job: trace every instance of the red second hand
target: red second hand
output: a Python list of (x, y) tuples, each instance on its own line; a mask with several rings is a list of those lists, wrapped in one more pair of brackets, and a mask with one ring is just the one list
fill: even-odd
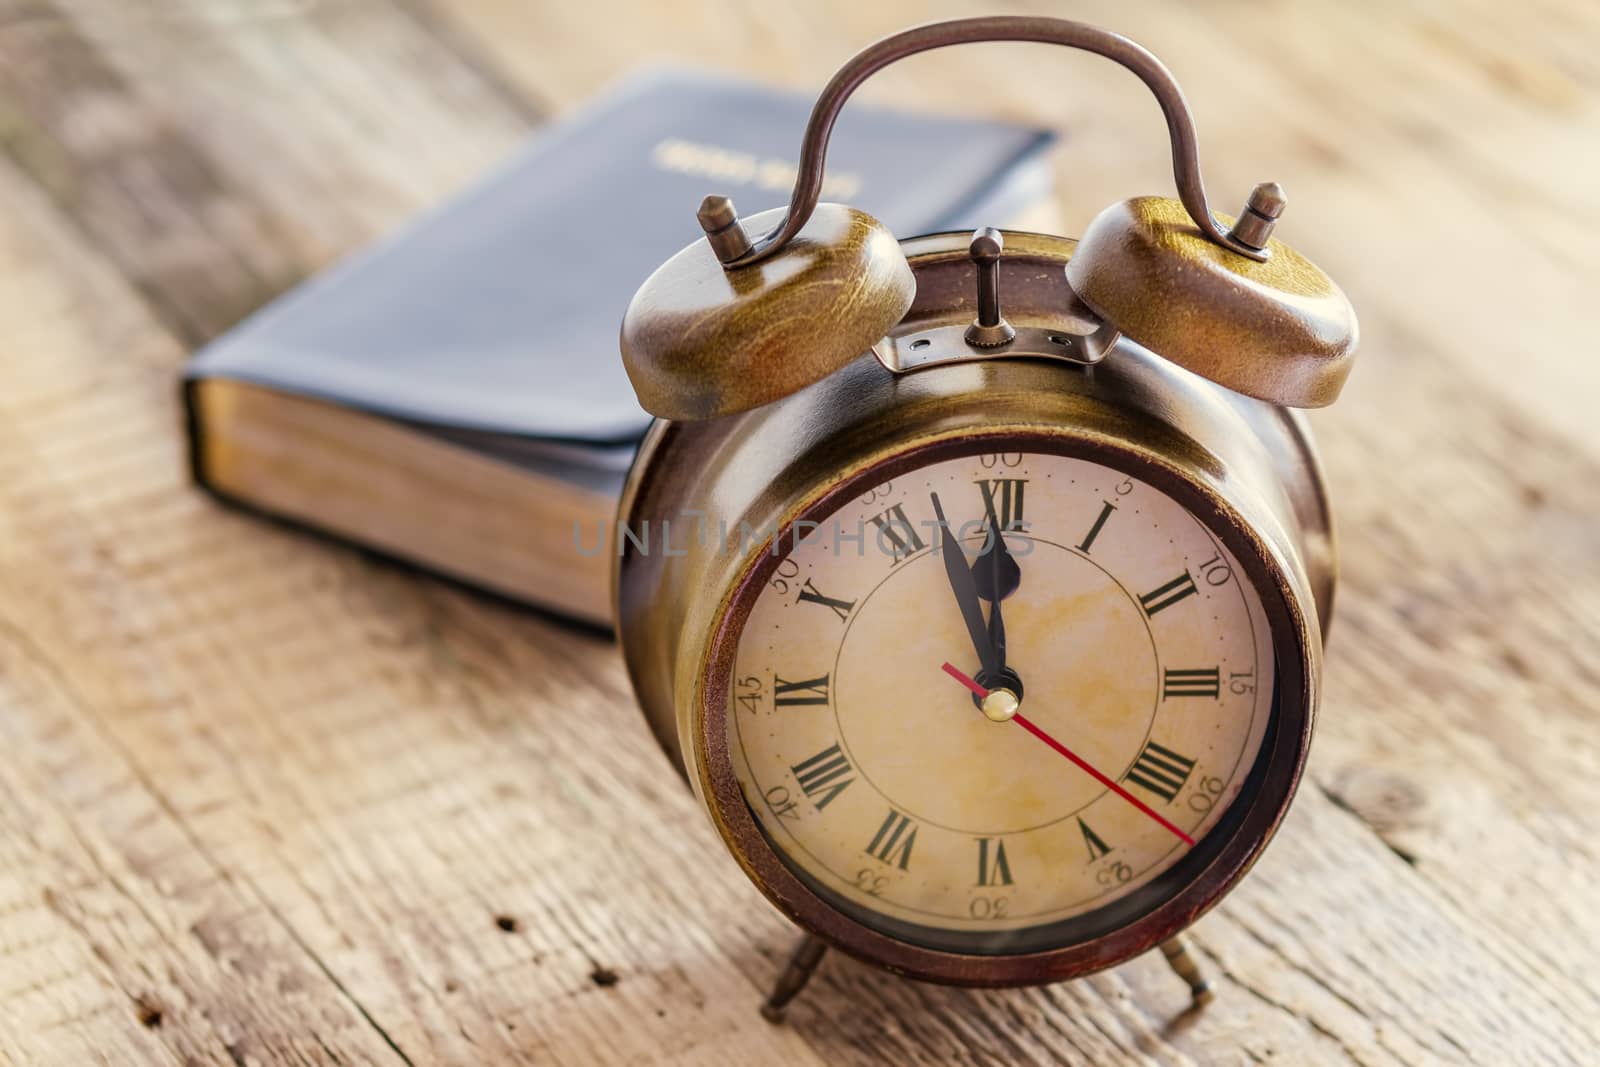
[[(1193, 838), (1145, 804), (1022, 715), (1018, 713), (1013, 716), (1012, 720), (1116, 794), (1190, 846), (1196, 845)], [(947, 662), (943, 666), (943, 670), (974, 693), (981, 699), (988, 696), (988, 689)]]

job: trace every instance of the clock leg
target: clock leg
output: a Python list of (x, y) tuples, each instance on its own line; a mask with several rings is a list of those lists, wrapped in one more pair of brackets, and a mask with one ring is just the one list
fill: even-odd
[(815, 937), (808, 934), (798, 944), (782, 974), (778, 977), (769, 996), (761, 1007), (761, 1014), (767, 1021), (776, 1024), (784, 1021), (787, 1006), (802, 990), (811, 978), (827, 950), (827, 945)]
[(1192, 1007), (1197, 1008), (1205, 1006), (1214, 998), (1214, 991), (1209, 977), (1198, 961), (1190, 954), (1188, 944), (1180, 935), (1161, 943), (1161, 951), (1172, 970), (1189, 985), (1192, 997)]

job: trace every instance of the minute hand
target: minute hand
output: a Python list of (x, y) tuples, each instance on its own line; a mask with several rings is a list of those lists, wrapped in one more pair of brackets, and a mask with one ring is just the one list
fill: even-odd
[(987, 550), (987, 559), (980, 558), (971, 571), (976, 585), (979, 572), (977, 568), (987, 564), (988, 596), (980, 587), (979, 596), (990, 601), (987, 632), (996, 662), (993, 676), (998, 684), (999, 672), (1006, 670), (1006, 635), (1001, 603), (1005, 593), (1002, 585), (1003, 567), (1008, 564), (1014, 571), (1017, 566), (1011, 557), (996, 523), (991, 523), (988, 534), (993, 539)]
[(998, 653), (988, 634), (975, 581), (968, 562), (948, 524), (937, 494), (929, 493), (935, 514), (940, 526), (939, 535), (947, 577), (969, 633), (987, 677), (997, 677), (1001, 669)]

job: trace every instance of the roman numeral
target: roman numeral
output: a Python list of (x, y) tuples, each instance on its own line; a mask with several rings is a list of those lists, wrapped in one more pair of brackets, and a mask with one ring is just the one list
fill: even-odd
[(774, 680), (774, 706), (813, 705), (827, 705), (829, 698), (828, 688), (829, 680), (828, 675), (797, 682), (789, 682), (775, 675)]
[(1113, 512), (1118, 509), (1109, 502), (1104, 502), (1101, 510), (1087, 533), (1077, 547), (1081, 551), (1087, 554)]
[(808, 602), (821, 604), (830, 608), (838, 617), (842, 621), (846, 620), (855, 602), (828, 597), (816, 589), (809, 577), (803, 586), (797, 602)]
[(906, 516), (902, 505), (897, 504), (869, 520), (877, 527), (879, 546), (888, 545), (896, 564), (906, 557), (922, 550), (926, 545)]
[(1109, 854), (1110, 848), (1089, 826), (1080, 816), (1077, 820), (1089, 855), (1089, 864)]
[(1163, 699), (1174, 697), (1209, 697), (1215, 699), (1219, 696), (1220, 688), (1219, 668), (1214, 667), (1209, 669), (1168, 669), (1164, 670), (1163, 691)]
[(892, 808), (865, 850), (867, 854), (889, 865), (897, 865), (903, 870), (907, 869), (918, 828), (905, 816)]
[(989, 479), (977, 481), (982, 491), (985, 509), (992, 529), (1002, 531), (1022, 530), (1025, 526), (1023, 514), (1025, 479)]
[(1153, 617), (1156, 613), (1181, 601), (1187, 597), (1198, 592), (1192, 576), (1185, 570), (1180, 576), (1139, 598), (1147, 616)]
[(854, 781), (851, 765), (836, 743), (791, 768), (802, 791), (814, 804), (819, 811), (823, 809)]
[(976, 884), (981, 887), (1014, 884), (1004, 848), (1004, 843), (1000, 839), (978, 838), (978, 879)]
[(1123, 779), (1146, 789), (1170, 803), (1183, 787), (1196, 762), (1152, 741), (1148, 744)]

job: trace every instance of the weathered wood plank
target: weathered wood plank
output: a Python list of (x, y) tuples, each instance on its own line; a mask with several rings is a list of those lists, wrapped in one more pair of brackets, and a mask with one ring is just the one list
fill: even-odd
[[(409, 1056), (642, 1054), (673, 1034), (689, 1058), (735, 1031), (760, 1042), (784, 1037), (753, 1016), (754, 982), (771, 974), (786, 937), (718, 849), (627, 704), (615, 658), (598, 642), (398, 576), (221, 513), (177, 492), (176, 444), (157, 433), (164, 378), (149, 369), (92, 407), (39, 403), (24, 393), (6, 413), (34, 458), (6, 510), (37, 516), (20, 554), (36, 577), (12, 602), (49, 654), (112, 688), (104, 726), (218, 862), (258, 892)], [(1390, 944), (1426, 936), (1429, 968), (1446, 973), (1504, 974), (1510, 999), (1499, 1009), (1459, 995), (1460, 1011), (1484, 1025), (1551, 1014), (1471, 934), (1403, 884), (1410, 875), (1353, 820), (1329, 814), (1323, 828), (1287, 837), (1251, 884), (1269, 900), (1324, 897), (1288, 918), (1253, 921), (1249, 895), (1203, 928), (1205, 943), (1258, 998), (1238, 997), (1167, 1036), (1182, 993), (1153, 959), (1083, 984), (1030, 993), (976, 994), (899, 983), (840, 960), (800, 1009), (796, 1030), (832, 1059), (1006, 1059), (1018, 1049), (1083, 1063), (1124, 1056), (1210, 1060), (1287, 1048), (1332, 1062), (1340, 1046), (1371, 1059), (1404, 1062), (1441, 1045), (1437, 1006), (1424, 1002), (1423, 1038), (1384, 1023), (1383, 1004), (1361, 967), (1401, 968)], [(1360, 936), (1318, 926), (1376, 883), (1395, 897)], [(1259, 943), (1321, 946), (1317, 932), (1350, 954), (1299, 966)], [(31, 378), (50, 388), (113, 358), (90, 349)], [(593, 701), (582, 717), (550, 713), (568, 692)], [(1292, 848), (1282, 890), (1264, 882), (1285, 846)], [(597, 967), (618, 974), (616, 986), (593, 986)], [(673, 993), (690, 997), (685, 1017), (669, 1009)], [(662, 824), (682, 826), (682, 838), (660, 842)], [(76, 593), (54, 611), (47, 609), (64, 587)], [(441, 1040), (462, 1027), (470, 1046)], [(46, 487), (64, 500), (41, 502), (33, 496)], [(1327, 811), (1312, 793), (1301, 808)]]
[[(9, 1062), (202, 1063), (304, 1063), (337, 1048), (343, 1060), (396, 1064), (401, 1058), (274, 913), (276, 905), (221, 862), (109, 723), (121, 714), (145, 738), (159, 737), (164, 694), (150, 691), (134, 702), (128, 682), (149, 660), (110, 619), (78, 615), (89, 589), (111, 590), (118, 579), (102, 568), (140, 524), (105, 528), (92, 540), (68, 534), (104, 501), (118, 501), (125, 514), (150, 515), (153, 500), (129, 473), (176, 468), (178, 443), (172, 431), (169, 371), (129, 356), (172, 356), (174, 345), (149, 331), (120, 278), (77, 245), (75, 235), (11, 169), (0, 167), (0, 347), (6, 351), (7, 386), (0, 425), (0, 691), (0, 952), (0, 1048)], [(100, 493), (86, 497), (72, 470), (85, 466), (100, 469)], [(68, 437), (54, 434), (51, 423), (64, 417), (78, 424)]]
[[(682, 922), (705, 932), (718, 924), (689, 884), (643, 878), (641, 871), (695, 871), (707, 848), (706, 834), (620, 693), (620, 673), (609, 648), (596, 639), (528, 619), (502, 637), (499, 611), (463, 601), (459, 625), (440, 606), (451, 594), (226, 513), (186, 490), (169, 369), (130, 362), (107, 340), (137, 329), (146, 349), (173, 349), (113, 286), (88, 286), (65, 228), (26, 234), (0, 228), (0, 263), (37, 284), (10, 290), (4, 321), (33, 331), (9, 340), (18, 387), (3, 397), (6, 619), (28, 641), (5, 644), (5, 677), (13, 686), (33, 675), (70, 676), (86, 695), (55, 710), (31, 687), (14, 692), (13, 756), (24, 766), (74, 764), (91, 833), (140, 852), (122, 876), (145, 909), (173, 908), (146, 921), (202, 942), (223, 964), (168, 957), (149, 939), (90, 943), (123, 984), (148, 967), (160, 1002), (185, 990), (158, 1033), (184, 1056), (211, 1024), (282, 1056), (317, 1038), (352, 1056), (362, 1045), (319, 1017), (288, 1024), (270, 1016), (281, 999), (321, 976), (414, 1061), (583, 1061), (604, 1050), (626, 1059), (715, 1040), (758, 1057), (806, 1058), (793, 1033), (769, 1027), (749, 1009), (757, 993), (701, 938), (683, 936)], [(594, 726), (575, 729), (565, 753), (515, 735), (520, 718), (547, 714), (563, 685), (599, 705)], [(91, 902), (49, 866), (29, 864), (59, 911), (84, 916), (53, 931), (65, 952), (86, 936)], [(546, 678), (504, 676), (491, 688), (477, 682), (501, 641), (527, 640)], [(12, 219), (48, 217), (6, 174)], [(616, 825), (632, 823), (648, 854), (612, 850)], [(67, 729), (99, 739), (57, 756), (47, 745)], [(585, 760), (597, 728), (624, 735), (607, 756)], [(243, 899), (226, 906), (184, 899), (216, 885)], [(56, 799), (46, 774), (31, 782), (34, 806)], [(625, 788), (629, 767), (653, 784), (642, 791)], [(661, 835), (661, 825), (681, 822), (700, 833)], [(141, 808), (123, 794), (134, 785), (150, 793)], [(56, 312), (43, 320), (22, 313), (27, 306)]]
[(136, 5), (104, 0), (73, 4), (35, 0), (0, 26), (0, 144), (140, 289), (165, 324), (190, 346), (208, 339), (307, 274), (378, 237), (492, 165), (537, 121), (538, 110), (471, 68), (455, 47), (403, 10), (376, 2), (295, 5), (187, 2)]

